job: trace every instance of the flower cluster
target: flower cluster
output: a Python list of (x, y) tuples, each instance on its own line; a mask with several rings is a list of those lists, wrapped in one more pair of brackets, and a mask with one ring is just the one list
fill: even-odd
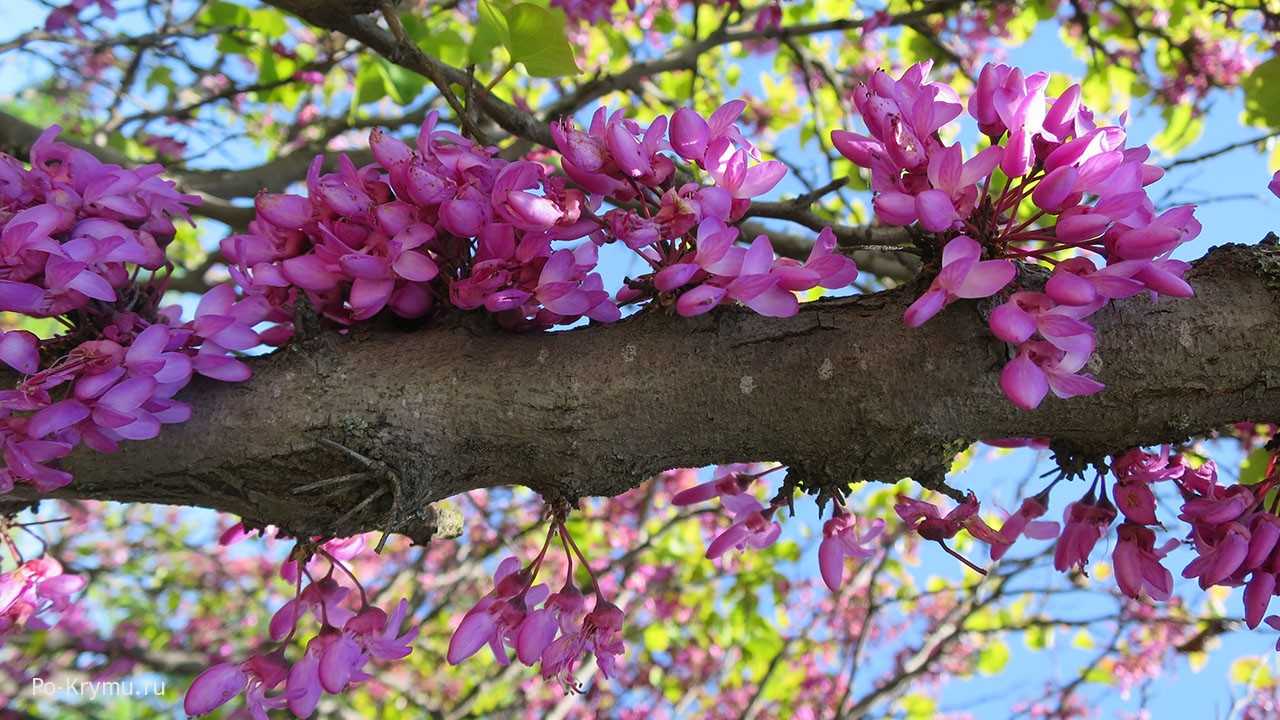
[(947, 545), (945, 541), (953, 538), (963, 529), (971, 536), (992, 546), (992, 556), (996, 557), (1003, 552), (995, 548), (1008, 546), (1012, 540), (991, 528), (978, 514), (980, 507), (976, 497), (971, 492), (967, 499), (944, 515), (935, 504), (899, 495), (893, 510), (922, 539), (938, 543), (946, 552), (977, 572), (985, 575), (986, 571), (976, 565)]
[(175, 238), (174, 217), (186, 218), (186, 207), (199, 199), (177, 193), (172, 183), (158, 179), (158, 165), (127, 169), (97, 161), (90, 153), (56, 142), (57, 126), (45, 131), (31, 148), (29, 168), (10, 156), (0, 154), (0, 309), (38, 318), (58, 318), (69, 330), (60, 336), (42, 339), (27, 330), (0, 330), (0, 360), (25, 376), (14, 390), (0, 392), (0, 443), (4, 447), (5, 465), (0, 471), (0, 493), (22, 480), (45, 492), (71, 482), (70, 474), (52, 465), (80, 443), (98, 451), (113, 452), (121, 439), (152, 439), (163, 424), (186, 421), (192, 409), (172, 398), (196, 372), (224, 380), (246, 380), (249, 368), (229, 354), (259, 345), (259, 336), (252, 328), (270, 309), (258, 299), (238, 300), (232, 286), (217, 287), (202, 298), (193, 321), (180, 324), (176, 308), (158, 309), (170, 268), (163, 249)]
[[(590, 651), (605, 679), (615, 676), (616, 660), (625, 650), (620, 634), (625, 617), (622, 610), (603, 596), (597, 579), (566, 529), (562, 517), (555, 516), (539, 555), (526, 568), (514, 557), (504, 558), (495, 572), (493, 589), (466, 613), (451, 638), (447, 654), (448, 663), (457, 665), (488, 644), (499, 664), (509, 664), (508, 649), (513, 649), (518, 660), (528, 667), (540, 662), (543, 679), (556, 678), (569, 692), (579, 692), (583, 689), (573, 675), (580, 657)], [(569, 562), (565, 582), (558, 592), (550, 593), (545, 585), (533, 585), (553, 538), (559, 536)], [(573, 557), (578, 557), (589, 576), (595, 594), (592, 610), (586, 610), (587, 598), (573, 579)]]
[[(823, 232), (806, 262), (776, 258), (767, 237), (757, 238), (748, 249), (734, 246), (740, 232), (728, 224), (742, 218), (754, 196), (770, 191), (786, 171), (778, 161), (755, 162), (756, 153), (734, 124), (746, 103), (728, 103), (706, 119), (686, 108), (643, 129), (620, 112), (598, 111), (585, 131), (566, 120), (551, 126), (565, 176), (553, 175), (547, 165), (527, 160), (512, 162), (453, 133), (436, 129), (436, 115), (427, 117), (414, 148), (374, 130), (370, 137), (376, 164), (360, 169), (343, 157), (337, 173), (321, 174), (318, 159), (307, 176), (308, 196), (260, 194), (249, 234), (224, 239), (222, 249), (231, 262), (233, 277), (249, 297), (262, 298), (276, 310), (290, 306), (300, 288), (323, 316), (340, 326), (362, 321), (387, 308), (404, 318), (424, 318), (443, 308), (486, 309), (510, 327), (550, 327), (588, 318), (605, 323), (620, 318), (619, 305), (652, 299), (688, 317), (735, 300), (767, 315), (792, 315), (799, 309), (794, 291), (846, 286), (858, 273), (851, 260), (836, 254), (834, 234)], [(617, 240), (640, 255), (652, 269), (611, 298), (595, 270), (598, 247)], [(711, 183), (678, 182), (677, 160), (699, 170)], [(585, 239), (575, 249), (557, 248), (555, 242)]]
[(50, 614), (63, 612), (71, 603), (70, 597), (85, 586), (86, 578), (77, 575), (66, 574), (58, 560), (45, 556), (21, 563), (17, 569), (10, 573), (0, 575), (0, 641), (6, 635), (27, 630), (47, 630), (55, 624), (49, 618)]
[(684, 506), (719, 498), (723, 506), (732, 512), (735, 520), (728, 528), (718, 533), (709, 545), (705, 556), (709, 559), (718, 558), (731, 549), (743, 550), (749, 547), (760, 549), (771, 546), (781, 534), (781, 524), (773, 519), (776, 511), (787, 504), (779, 497), (766, 507), (748, 492), (758, 478), (781, 468), (777, 467), (760, 472), (750, 472), (752, 466), (741, 464), (717, 466), (710, 481), (679, 492), (672, 499), (672, 505)]
[[(409, 613), (409, 602), (402, 598), (391, 615), (369, 603), (364, 588), (356, 584), (360, 595), (358, 609), (352, 610), (347, 602), (351, 589), (338, 583), (333, 574), (340, 568), (354, 581), (354, 577), (343, 563), (363, 548), (362, 540), (302, 544), (329, 562), (328, 574), (303, 586), (302, 579), (312, 577), (307, 563), (290, 559), (281, 567), (281, 574), (296, 583), (299, 591), (274, 614), (269, 625), (270, 638), (281, 647), (240, 662), (225, 662), (212, 665), (194, 680), (184, 699), (184, 709), (191, 717), (207, 714), (243, 693), (246, 707), (256, 717), (266, 717), (267, 710), (284, 708), (299, 718), (311, 717), (324, 693), (338, 694), (371, 677), (363, 668), (373, 659), (394, 660), (408, 656), (419, 628), (415, 627), (400, 635), (400, 629)], [(284, 651), (309, 612), (321, 626), (317, 634), (309, 640), (301, 657), (290, 664)], [(244, 537), (242, 528), (235, 528), (222, 538), (226, 543)]]
[[(1245, 586), (1244, 603), (1246, 625), (1255, 629), (1263, 620), (1275, 591), (1280, 570), (1280, 519), (1273, 491), (1280, 483), (1280, 467), (1274, 452), (1263, 481), (1255, 485), (1235, 485), (1224, 487), (1218, 483), (1212, 463), (1208, 463), (1197, 472), (1186, 472), (1178, 481), (1185, 498), (1179, 518), (1191, 525), (1190, 542), (1198, 557), (1189, 564), (1182, 573), (1185, 578), (1196, 578), (1202, 589), (1217, 585), (1232, 587)], [(1265, 620), (1273, 627), (1280, 627), (1280, 618), (1272, 616)]]
[[(933, 504), (901, 497), (896, 511), (922, 538), (942, 542), (962, 529), (992, 545), (991, 557), (997, 561), (1020, 536), (1045, 540), (1057, 538), (1053, 563), (1058, 571), (1086, 570), (1092, 550), (1120, 518), (1112, 559), (1117, 586), (1126, 597), (1167, 601), (1173, 594), (1173, 575), (1162, 562), (1181, 542), (1172, 538), (1157, 546), (1156, 531), (1165, 529), (1158, 516), (1156, 484), (1171, 482), (1183, 499), (1179, 518), (1191, 526), (1188, 542), (1197, 555), (1182, 572), (1183, 578), (1196, 579), (1202, 588), (1244, 586), (1245, 621), (1251, 629), (1263, 622), (1280, 577), (1280, 507), (1271, 493), (1280, 483), (1280, 469), (1275, 452), (1263, 480), (1256, 484), (1220, 485), (1213, 460), (1194, 468), (1183, 455), (1170, 455), (1168, 447), (1155, 454), (1136, 448), (1110, 458), (1109, 469), (1114, 479), (1109, 494), (1101, 470), (1082, 498), (1067, 505), (1060, 535), (1057, 524), (1038, 520), (1047, 510), (1049, 492), (1057, 481), (1036, 496), (1026, 499), (1017, 513), (1009, 517), (1001, 531), (994, 533), (978, 515), (978, 503), (973, 497), (944, 516)], [(1271, 616), (1265, 621), (1280, 630), (1280, 617)], [(945, 548), (972, 568), (979, 569), (943, 544)]]
[[(773, 518), (778, 510), (788, 506), (788, 495), (781, 494), (766, 506), (748, 492), (757, 479), (783, 468), (779, 466), (764, 470), (748, 464), (716, 466), (710, 481), (677, 492), (672, 499), (672, 505), (685, 506), (719, 498), (723, 506), (733, 514), (733, 523), (726, 529), (721, 530), (710, 542), (705, 555), (710, 560), (720, 557), (732, 549), (765, 548), (776, 542), (781, 533), (781, 524)], [(864, 559), (875, 555), (874, 543), (882, 534), (886, 523), (878, 518), (865, 525), (837, 498), (833, 503), (832, 517), (823, 523), (823, 541), (819, 545), (819, 567), (824, 581), (832, 592), (837, 592), (843, 584), (845, 560), (849, 558)]]
[[(926, 292), (905, 313), (907, 325), (920, 326), (956, 299), (999, 296), (1003, 303), (990, 314), (991, 333), (1017, 347), (1001, 375), (1002, 389), (1016, 406), (1036, 408), (1051, 389), (1059, 398), (1095, 393), (1103, 387), (1083, 371), (1097, 343), (1086, 318), (1111, 300), (1143, 292), (1179, 297), (1193, 294), (1182, 276), (1190, 265), (1169, 256), (1179, 245), (1194, 238), (1201, 228), (1188, 205), (1157, 213), (1145, 187), (1161, 177), (1161, 169), (1148, 163), (1147, 146), (1127, 148), (1124, 128), (1096, 125), (1075, 84), (1054, 99), (1046, 96), (1049, 74), (1026, 75), (1005, 65), (984, 66), (966, 111), (990, 144), (966, 161), (958, 144), (944, 144), (939, 131), (966, 110), (952, 87), (928, 80), (929, 62), (910, 67), (898, 81), (881, 70), (855, 93), (854, 102), (871, 136), (836, 129), (831, 140), (844, 156), (869, 171), (877, 216), (888, 225), (919, 226), (941, 252), (940, 271)], [(1020, 287), (1012, 260), (1040, 261), (1053, 269), (1044, 287)]]

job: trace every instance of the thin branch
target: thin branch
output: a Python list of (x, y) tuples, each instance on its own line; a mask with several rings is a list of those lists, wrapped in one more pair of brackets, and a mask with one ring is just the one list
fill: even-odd
[(1228, 144), (1217, 149), (1195, 156), (1175, 160), (1161, 167), (1167, 171), (1177, 167), (1201, 162), (1218, 157), (1236, 150), (1260, 144), (1280, 136), (1280, 130), (1276, 130), (1248, 139)]

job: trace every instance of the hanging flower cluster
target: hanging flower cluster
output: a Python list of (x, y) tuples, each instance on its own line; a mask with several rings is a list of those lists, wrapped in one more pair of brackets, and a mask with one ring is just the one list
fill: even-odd
[[(281, 565), (281, 576), (297, 586), (296, 594), (273, 615), (269, 625), (270, 639), (280, 647), (240, 662), (225, 662), (212, 665), (193, 681), (184, 699), (184, 708), (189, 716), (205, 715), (244, 693), (246, 707), (254, 717), (266, 717), (267, 710), (286, 709), (298, 718), (310, 718), (324, 694), (339, 694), (372, 677), (363, 669), (373, 659), (394, 660), (409, 656), (418, 628), (399, 633), (411, 606), (402, 598), (391, 615), (371, 604), (365, 590), (345, 564), (365, 548), (361, 538), (323, 542), (300, 543), (293, 556)], [(309, 612), (320, 625), (319, 631), (307, 643), (304, 653), (292, 663), (287, 660), (285, 651)], [(359, 603), (353, 611), (350, 606), (351, 588), (339, 583), (334, 574), (340, 569), (359, 592)], [(247, 536), (242, 525), (236, 525), (221, 538), (223, 544), (236, 542)], [(327, 573), (316, 580), (313, 566), (328, 561)]]
[[(581, 692), (582, 687), (574, 677), (574, 670), (584, 653), (591, 652), (604, 678), (615, 677), (616, 658), (625, 651), (620, 635), (625, 616), (621, 609), (605, 598), (595, 575), (565, 527), (563, 517), (557, 513), (553, 519), (541, 551), (528, 566), (522, 567), (517, 558), (509, 556), (499, 564), (494, 577), (495, 587), (466, 613), (451, 638), (447, 654), (448, 663), (456, 665), (488, 645), (499, 664), (509, 664), (508, 649), (513, 649), (518, 660), (528, 667), (540, 662), (543, 679), (556, 678), (568, 692)], [(534, 585), (553, 537), (559, 537), (567, 560), (566, 578), (560, 590), (551, 594), (545, 585)], [(574, 557), (581, 562), (594, 592), (592, 608), (587, 612), (587, 598), (574, 579)]]
[(71, 597), (86, 585), (86, 579), (82, 576), (65, 573), (62, 564), (50, 557), (39, 557), (21, 563), (12, 573), (0, 574), (0, 642), (5, 635), (31, 630), (46, 630), (57, 623), (49, 617), (67, 609), (72, 602)]
[[(1164, 562), (1171, 551), (1183, 543), (1171, 537), (1157, 547), (1157, 533), (1166, 529), (1158, 514), (1157, 490), (1160, 483), (1170, 483), (1182, 499), (1178, 519), (1191, 526), (1186, 542), (1196, 554), (1181, 572), (1182, 577), (1196, 580), (1201, 588), (1243, 586), (1244, 618), (1251, 630), (1264, 622), (1280, 630), (1280, 616), (1266, 616), (1280, 577), (1280, 505), (1274, 491), (1280, 484), (1280, 455), (1272, 445), (1272, 454), (1266, 473), (1257, 484), (1220, 485), (1215, 463), (1211, 460), (1194, 467), (1184, 455), (1170, 455), (1167, 446), (1155, 454), (1136, 448), (1110, 458), (1081, 498), (1066, 505), (1062, 525), (1038, 520), (1046, 511), (1050, 491), (1058, 484), (1056, 480), (1034, 497), (1028, 498), (997, 534), (978, 515), (978, 503), (973, 497), (944, 517), (934, 504), (902, 497), (895, 509), (922, 539), (940, 541), (963, 529), (992, 546), (991, 558), (997, 561), (1020, 536), (1055, 541), (1054, 566), (1062, 572), (1087, 570), (1092, 551), (1120, 518), (1111, 559), (1117, 586), (1126, 597), (1165, 601), (1173, 595), (1173, 575)], [(947, 551), (978, 572), (983, 570), (945, 546)], [(1105, 470), (1114, 478), (1108, 493)]]
[[(1177, 297), (1191, 296), (1192, 288), (1181, 278), (1190, 265), (1169, 256), (1179, 246), (1197, 236), (1201, 228), (1188, 205), (1157, 213), (1145, 187), (1159, 179), (1164, 171), (1146, 162), (1151, 152), (1145, 145), (1128, 148), (1123, 127), (1097, 125), (1074, 84), (1056, 98), (1047, 97), (1048, 73), (1029, 75), (1003, 65), (986, 65), (966, 109), (989, 145), (966, 161), (959, 144), (944, 144), (938, 132), (966, 110), (951, 86), (928, 80), (929, 62), (910, 67), (897, 81), (881, 70), (855, 92), (854, 103), (869, 129), (870, 137), (843, 130), (832, 131), (832, 142), (845, 157), (869, 171), (877, 218), (890, 225), (917, 226), (931, 235), (927, 242), (941, 249), (940, 271), (928, 289), (904, 314), (908, 326), (920, 326), (957, 299), (998, 296), (1003, 302), (989, 315), (992, 334), (1016, 347), (1001, 375), (1001, 388), (1016, 406), (1035, 409), (1050, 390), (1062, 398), (1094, 393), (1104, 387), (1083, 371), (1097, 341), (1087, 318), (1110, 301), (1142, 292)], [(1025, 286), (1011, 260), (1036, 261), (1051, 267), (1052, 274), (1042, 288)]]

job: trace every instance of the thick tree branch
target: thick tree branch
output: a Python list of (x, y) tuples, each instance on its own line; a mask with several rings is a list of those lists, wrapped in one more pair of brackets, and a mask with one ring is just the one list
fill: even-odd
[[(1099, 395), (1065, 401), (1050, 398), (1035, 412), (1016, 410), (1002, 394), (997, 380), (1009, 348), (989, 335), (977, 304), (960, 302), (920, 329), (904, 328), (901, 317), (914, 292), (893, 291), (807, 305), (792, 319), (771, 319), (732, 309), (689, 320), (650, 314), (613, 325), (546, 334), (512, 335), (466, 323), (406, 334), (382, 329), (325, 335), (254, 361), (255, 377), (242, 384), (196, 383), (180, 397), (197, 407), (191, 422), (167, 427), (157, 440), (128, 444), (113, 456), (78, 451), (64, 464), (78, 479), (56, 496), (209, 506), (306, 534), (340, 534), (385, 527), (425, 540), (439, 518), (414, 511), (468, 489), (524, 484), (554, 499), (617, 494), (666, 467), (774, 459), (814, 481), (940, 480), (953, 454), (973, 440), (1042, 435), (1077, 453), (1102, 453), (1139, 445), (1175, 441), (1238, 421), (1275, 421), (1280, 415), (1280, 251), (1272, 246), (1228, 246), (1204, 258), (1191, 275), (1197, 297), (1153, 303), (1143, 295), (1096, 314), (1099, 339), (1097, 377), (1109, 386)], [(342, 444), (394, 471), (298, 494), (291, 490), (321, 479), (370, 469), (318, 438)], [(402, 503), (393, 509), (388, 492), (339, 525), (336, 519), (396, 481)], [(34, 499), (29, 487), (20, 485), (8, 499)]]

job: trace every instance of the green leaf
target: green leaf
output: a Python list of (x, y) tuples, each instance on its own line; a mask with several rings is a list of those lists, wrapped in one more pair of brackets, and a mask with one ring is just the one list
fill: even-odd
[(1183, 104), (1165, 108), (1161, 114), (1166, 126), (1152, 141), (1152, 146), (1159, 152), (1172, 156), (1194, 143), (1200, 136), (1203, 129), (1203, 119), (1196, 116), (1193, 104)]
[(1085, 629), (1080, 629), (1073, 637), (1071, 643), (1072, 647), (1085, 650), (1093, 649), (1096, 644), (1091, 634)]
[(261, 8), (250, 12), (250, 27), (272, 39), (284, 37), (290, 31), (283, 13), (273, 8)]
[(1052, 626), (1038, 625), (1033, 625), (1027, 629), (1025, 639), (1026, 644), (1029, 649), (1036, 650), (1042, 650), (1052, 647), (1054, 634)]
[(356, 87), (352, 102), (353, 109), (358, 106), (377, 101), (391, 93), (395, 89), (389, 88), (390, 83), (384, 68), (377, 60), (370, 56), (366, 56), (361, 59), (358, 68), (355, 83)]
[(1114, 685), (1116, 680), (1115, 675), (1111, 672), (1101, 667), (1095, 665), (1088, 668), (1084, 675), (1085, 682), (1103, 685)]
[(1010, 651), (1006, 643), (1001, 641), (987, 643), (982, 647), (976, 663), (978, 670), (985, 675), (995, 675), (1002, 671), (1010, 659)]
[(164, 65), (158, 65), (152, 69), (148, 75), (145, 84), (146, 91), (151, 91), (161, 86), (172, 89), (175, 85), (172, 75), (172, 68)]
[(654, 623), (645, 627), (643, 633), (644, 645), (645, 649), (651, 652), (664, 652), (670, 647), (671, 635), (670, 630), (666, 625), (659, 623)]
[(465, 41), (457, 31), (448, 28), (427, 36), (421, 43), (424, 50), (429, 54), (450, 65), (459, 66), (465, 64), (467, 45)]
[(493, 0), (479, 0), (478, 4), (480, 27), (488, 30), (497, 36), (500, 43), (509, 47), (511, 35), (508, 24), (507, 17)]
[(518, 3), (505, 14), (511, 39), (507, 46), (514, 62), (522, 63), (529, 75), (545, 78), (576, 74), (579, 70), (573, 50), (565, 34), (564, 19), (533, 3)]
[(911, 694), (903, 697), (900, 702), (901, 708), (908, 719), (913, 720), (936, 717), (937, 713), (937, 703), (935, 699), (922, 694)]
[(218, 0), (208, 7), (198, 20), (202, 24), (212, 26), (228, 26), (251, 27), (252, 15), (250, 10), (240, 5), (222, 0)]
[(1271, 453), (1264, 448), (1258, 448), (1249, 454), (1243, 461), (1240, 468), (1239, 485), (1254, 485), (1260, 483), (1264, 478), (1270, 462)]
[(379, 62), (383, 65), (384, 76), (391, 91), (391, 96), (401, 105), (409, 104), (420, 95), (425, 87), (425, 79), (420, 75), (412, 71), (379, 58)]
[(1245, 97), (1244, 123), (1273, 128), (1280, 127), (1280, 89), (1280, 55), (1270, 59), (1254, 68), (1241, 82)]
[(230, 33), (219, 35), (215, 48), (218, 52), (226, 54), (246, 54), (252, 47), (241, 40), (236, 34)]

